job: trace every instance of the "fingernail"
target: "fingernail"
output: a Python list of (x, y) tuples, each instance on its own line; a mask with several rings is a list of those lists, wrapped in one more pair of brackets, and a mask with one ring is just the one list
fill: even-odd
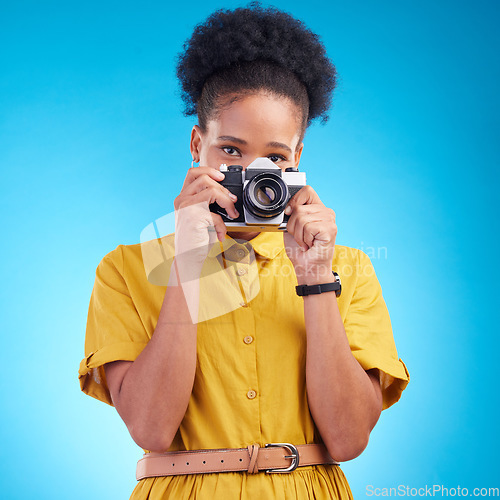
[(291, 207), (289, 206), (287, 206), (284, 212), (285, 212), (286, 215), (289, 215), (291, 212)]
[(225, 174), (223, 172), (217, 171), (216, 174), (217, 172), (217, 177), (221, 178), (221, 179), (225, 177)]
[(236, 201), (237, 201), (238, 197), (237, 199), (237, 196), (231, 193), (230, 194), (231, 199), (232, 199)]

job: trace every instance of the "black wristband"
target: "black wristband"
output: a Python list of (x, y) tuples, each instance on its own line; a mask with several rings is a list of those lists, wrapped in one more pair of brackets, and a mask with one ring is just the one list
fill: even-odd
[(332, 271), (336, 281), (332, 283), (319, 284), (315, 285), (300, 285), (296, 286), (296, 291), (297, 295), (302, 296), (306, 296), (312, 294), (318, 294), (326, 292), (335, 291), (337, 297), (341, 296), (341, 283), (339, 275), (336, 272)]

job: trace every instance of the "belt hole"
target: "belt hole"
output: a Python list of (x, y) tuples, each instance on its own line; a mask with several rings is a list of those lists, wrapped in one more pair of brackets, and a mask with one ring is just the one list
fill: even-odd
[(242, 459), (240, 457), (239, 461), (242, 462)]
[(175, 463), (172, 463), (172, 466), (175, 466)]
[(221, 460), (221, 463), (225, 462), (223, 461), (225, 460)]
[(189, 462), (186, 462), (186, 465), (189, 465)]
[(203, 461), (203, 464), (207, 463), (205, 462), (207, 461)]

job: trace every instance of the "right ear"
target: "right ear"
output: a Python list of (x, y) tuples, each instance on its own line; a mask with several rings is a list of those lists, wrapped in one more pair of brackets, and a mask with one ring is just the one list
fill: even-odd
[(198, 125), (194, 125), (191, 134), (190, 145), (190, 149), (193, 160), (197, 163), (200, 161), (201, 151), (202, 135), (202, 131)]

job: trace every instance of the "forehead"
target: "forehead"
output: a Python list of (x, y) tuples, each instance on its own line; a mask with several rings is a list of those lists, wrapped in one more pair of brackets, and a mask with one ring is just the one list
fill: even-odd
[(302, 124), (300, 108), (288, 98), (265, 93), (246, 95), (235, 95), (226, 97), (219, 108), (217, 115), (207, 123), (207, 132), (215, 137), (224, 136), (233, 136), (256, 143), (282, 142), (289, 145), (291, 149), (296, 148), (301, 135), (301, 128)]

